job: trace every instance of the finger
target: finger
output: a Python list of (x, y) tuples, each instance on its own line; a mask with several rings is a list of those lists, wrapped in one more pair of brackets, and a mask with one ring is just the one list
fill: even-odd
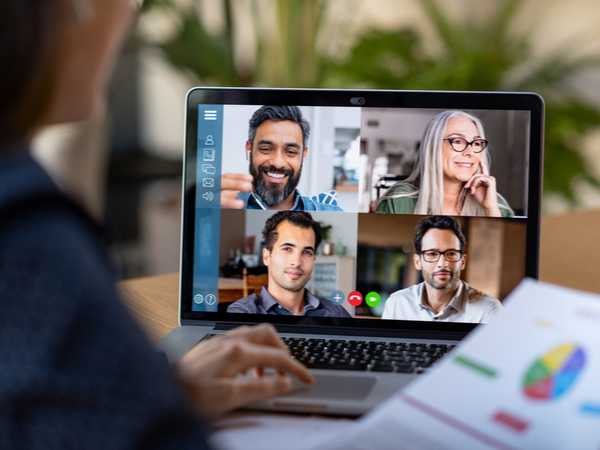
[(482, 185), (488, 185), (490, 184), (493, 177), (479, 173), (475, 174), (466, 182), (464, 186), (465, 188), (469, 188), (476, 187)]
[(228, 377), (233, 377), (245, 370), (256, 367), (269, 367), (281, 372), (294, 376), (299, 380), (306, 383), (312, 383), (314, 379), (305, 366), (290, 357), (288, 353), (284, 350), (263, 345), (257, 345), (239, 339), (226, 342), (222, 342), (223, 350), (226, 354), (226, 359), (229, 363), (223, 366), (220, 371), (222, 376)]
[(474, 195), (477, 189), (477, 188), (481, 187), (485, 188), (489, 187), (489, 180), (486, 176), (482, 175), (481, 175), (475, 179), (472, 184), (471, 190), (473, 195)]
[(248, 403), (264, 400), (279, 396), (289, 392), (292, 386), (291, 380), (287, 377), (283, 377), (278, 375), (274, 375), (250, 380), (231, 380), (229, 388), (230, 395), (228, 402), (231, 409), (239, 407)]
[(473, 175), (472, 175), (470, 179), (465, 183), (464, 188), (467, 189), (471, 188), (471, 187), (479, 176), (481, 176), (481, 174), (477, 173)]
[(248, 192), (252, 189), (252, 182), (253, 178), (252, 175), (246, 174), (239, 174), (227, 173), (222, 175), (221, 180), (221, 190), (228, 190)]
[(245, 205), (244, 201), (240, 199), (237, 199), (237, 191), (222, 191), (221, 194), (220, 201), (221, 207), (235, 209), (243, 209)]
[(483, 174), (489, 176), (490, 174), (489, 169), (487, 165), (483, 159), (481, 159), (480, 164), (481, 169)]

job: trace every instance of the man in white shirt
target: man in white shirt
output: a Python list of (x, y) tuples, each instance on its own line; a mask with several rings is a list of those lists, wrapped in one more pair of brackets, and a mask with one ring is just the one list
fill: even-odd
[(499, 301), (472, 287), (459, 278), (466, 265), (466, 240), (458, 223), (450, 216), (433, 216), (424, 218), (417, 227), (414, 241), (415, 247), (414, 263), (417, 270), (422, 272), (424, 282), (393, 293), (386, 302), (382, 318), (388, 319), (483, 323), (489, 322), (502, 307)]

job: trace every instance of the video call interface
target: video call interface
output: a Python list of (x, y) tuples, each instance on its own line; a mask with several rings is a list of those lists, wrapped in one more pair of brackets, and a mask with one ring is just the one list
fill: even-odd
[[(501, 310), (504, 299), (525, 276), (526, 252), (527, 173), (529, 153), (530, 111), (517, 110), (456, 110), (402, 108), (294, 107), (294, 120), (263, 120), (262, 105), (199, 105), (196, 161), (193, 311), (344, 317), (366, 319), (488, 323)], [(436, 198), (446, 197), (451, 193), (462, 210), (450, 215), (420, 213), (429, 209)], [(253, 174), (252, 192), (229, 190), (231, 180), (242, 174)], [(279, 212), (293, 208), (304, 211), (300, 225)], [(321, 243), (315, 249), (315, 226), (320, 227)], [(268, 223), (279, 223), (270, 232), (267, 243), (264, 236)], [(295, 306), (289, 301), (304, 292), (304, 301)], [(237, 206), (224, 206), (227, 199), (237, 200)], [(300, 117), (308, 126), (308, 131), (295, 121)], [(415, 247), (415, 237), (419, 237), (420, 253)], [(290, 111), (276, 112), (286, 118)], [(249, 121), (256, 118), (253, 132)], [(247, 283), (247, 296), (241, 293)]]

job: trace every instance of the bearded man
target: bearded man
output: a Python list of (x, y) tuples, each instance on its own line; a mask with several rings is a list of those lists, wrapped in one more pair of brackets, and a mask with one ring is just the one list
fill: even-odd
[[(238, 187), (237, 200), (243, 200), (243, 204), (221, 202), (224, 206), (247, 209), (317, 211), (343, 211), (337, 204), (337, 196), (334, 190), (311, 197), (302, 196), (297, 188), (302, 172), (308, 149), (308, 140), (310, 132), (310, 124), (302, 115), (300, 108), (296, 106), (279, 106), (265, 105), (255, 111), (249, 122), (248, 139), (246, 143), (246, 158), (249, 162), (249, 172), (252, 177), (252, 190), (246, 192)], [(231, 189), (238, 186), (237, 182), (247, 181), (247, 175), (225, 174), (222, 184), (223, 189)]]
[(423, 219), (416, 227), (414, 262), (416, 269), (422, 272), (424, 282), (393, 293), (386, 302), (382, 318), (387, 319), (480, 323), (489, 322), (502, 307), (499, 301), (476, 289), (460, 279), (461, 272), (466, 266), (466, 240), (458, 222), (450, 216), (431, 216)]

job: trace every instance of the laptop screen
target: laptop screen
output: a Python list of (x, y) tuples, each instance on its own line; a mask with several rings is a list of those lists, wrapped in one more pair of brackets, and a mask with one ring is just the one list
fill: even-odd
[[(187, 110), (181, 301), (182, 320), (204, 320), (243, 323), (270, 322), (279, 324), (386, 330), (469, 330), (474, 324), (490, 322), (501, 309), (504, 298), (525, 276), (537, 278), (538, 270), (543, 104), (536, 94), (487, 93), (230, 89), (197, 89), (189, 92)], [(240, 180), (250, 184), (252, 189), (238, 189)]]

